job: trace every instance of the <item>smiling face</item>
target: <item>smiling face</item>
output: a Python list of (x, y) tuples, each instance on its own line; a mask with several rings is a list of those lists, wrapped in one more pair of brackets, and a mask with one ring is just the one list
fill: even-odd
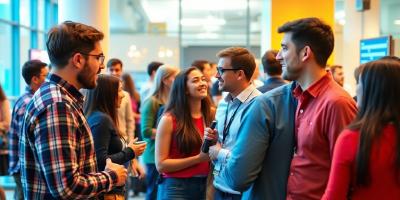
[(208, 87), (207, 85), (207, 81), (203, 73), (198, 70), (193, 70), (188, 74), (186, 83), (187, 89), (187, 91), (190, 97), (193, 98), (203, 99), (203, 98), (207, 97), (207, 91)]
[(291, 38), (292, 37), (292, 33), (288, 32), (287, 34), (286, 32), (281, 43), (281, 48), (276, 57), (277, 60), (281, 63), (283, 72), (282, 75), (284, 79), (289, 80), (297, 80), (300, 76), (303, 70), (304, 70), (304, 66), (299, 55), (301, 54), (299, 53), (298, 53), (296, 49), (297, 49)]

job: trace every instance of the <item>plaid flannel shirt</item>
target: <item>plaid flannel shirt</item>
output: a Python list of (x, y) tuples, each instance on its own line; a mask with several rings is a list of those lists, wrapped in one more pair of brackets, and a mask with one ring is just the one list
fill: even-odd
[(82, 110), (84, 97), (77, 89), (55, 74), (49, 74), (48, 79), (46, 81), (34, 95), (31, 102), (27, 105), (27, 111), (24, 116), (23, 129), (20, 139), (20, 153), (21, 175), (25, 199), (81, 199), (94, 198), (102, 193), (110, 191), (117, 180), (116, 172), (110, 171), (97, 172), (97, 166), (92, 135)]
[(27, 104), (29, 103), (32, 98), (33, 94), (33, 92), (29, 86), (27, 86), (25, 90), (25, 92), (16, 102), (13, 109), (10, 129), (8, 133), (9, 135), (8, 139), (9, 141), (9, 170), (10, 175), (16, 174), (20, 172), (19, 159), (18, 154), (19, 137), (22, 129), (23, 117), (25, 113)]

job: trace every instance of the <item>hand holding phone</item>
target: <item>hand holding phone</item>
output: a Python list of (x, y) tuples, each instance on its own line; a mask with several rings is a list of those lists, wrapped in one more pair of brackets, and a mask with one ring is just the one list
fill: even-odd
[[(203, 142), (201, 150), (203, 153), (207, 153), (209, 152), (209, 148), (212, 144), (213, 142), (214, 141), (206, 138), (204, 141), (204, 144)], [(218, 122), (214, 120), (211, 124), (210, 127), (210, 129), (213, 129), (211, 130), (215, 129), (217, 123)]]

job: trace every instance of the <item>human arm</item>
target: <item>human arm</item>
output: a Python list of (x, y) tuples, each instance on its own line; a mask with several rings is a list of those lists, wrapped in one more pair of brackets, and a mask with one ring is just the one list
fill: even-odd
[(155, 149), (155, 158), (157, 170), (161, 173), (165, 173), (174, 172), (184, 169), (196, 164), (209, 160), (208, 154), (201, 152), (197, 155), (184, 158), (177, 159), (173, 159), (169, 158), (169, 155), (171, 144), (173, 137), (173, 123), (172, 116), (168, 115), (164, 115), (161, 119), (157, 129)]
[(126, 126), (126, 133), (128, 137), (128, 141), (132, 141), (134, 138), (135, 123), (134, 118), (134, 113), (131, 106), (132, 105), (131, 98), (129, 94), (129, 93), (124, 91), (124, 101), (126, 105), (124, 107), (125, 116)]
[(152, 97), (149, 97), (144, 103), (141, 108), (142, 117), (141, 118), (141, 131), (143, 138), (150, 139), (155, 139), (156, 131), (154, 127), (154, 123), (156, 119), (157, 112), (160, 106), (159, 105)]
[(329, 141), (330, 156), (332, 158), (336, 141), (339, 135), (354, 119), (357, 113), (357, 108), (354, 101), (350, 97), (346, 98), (342, 97), (344, 98), (339, 98), (335, 100), (332, 104), (331, 103), (328, 110), (327, 108), (328, 116), (325, 122), (325, 132), (327, 137)]
[(145, 178), (146, 174), (144, 169), (143, 168), (137, 160), (138, 159), (133, 159), (131, 165), (132, 163), (132, 168), (133, 172), (131, 172), (135, 174), (133, 175), (136, 176), (140, 179), (141, 179)]
[[(59, 199), (78, 199), (94, 197), (103, 192), (110, 191), (117, 183), (119, 178), (116, 171), (110, 170), (98, 172), (82, 173), (82, 155), (77, 154), (82, 150), (82, 140), (89, 140), (91, 134), (83, 131), (84, 125), (79, 123), (77, 117), (73, 114), (74, 112), (70, 106), (60, 102), (48, 106), (45, 111), (38, 116), (33, 127), (33, 132), (34, 144), (36, 157), (42, 171), (47, 173), (42, 174), (53, 197)], [(86, 166), (94, 165), (95, 160), (93, 156), (93, 160), (85, 160)], [(93, 144), (89, 141), (86, 141), (84, 148), (89, 150)], [(90, 152), (86, 152), (86, 158), (90, 158)]]
[(347, 199), (348, 194), (350, 187), (351, 180), (353, 176), (352, 171), (354, 168), (354, 163), (355, 155), (357, 144), (358, 139), (355, 134), (348, 130), (344, 130), (338, 138), (335, 146), (329, 179), (325, 192), (322, 199), (327, 200), (336, 200)]
[(0, 127), (0, 131), (4, 131), (6, 132), (9, 128), (11, 122), (10, 105), (9, 101), (7, 99), (1, 102), (0, 103), (1, 108), (0, 109)]
[(106, 116), (103, 112), (101, 115), (93, 116), (89, 116), (89, 122), (93, 137), (96, 154), (97, 163), (99, 171), (104, 169), (106, 163), (106, 159), (109, 158), (115, 163), (122, 165), (135, 157), (135, 151), (131, 148), (125, 148), (117, 153), (111, 154), (109, 152), (110, 142), (113, 137), (120, 137), (116, 135), (116, 129), (113, 124), (110, 117)]
[(256, 99), (250, 107), (248, 112), (243, 116), (242, 125), (239, 129), (238, 136), (235, 146), (230, 153), (224, 154), (226, 157), (219, 156), (224, 162), (218, 176), (214, 177), (217, 182), (225, 182), (231, 189), (238, 191), (245, 191), (257, 177), (262, 168), (262, 163), (266, 153), (269, 143), (270, 131), (270, 123), (273, 123), (270, 115), (272, 112), (265, 101)]

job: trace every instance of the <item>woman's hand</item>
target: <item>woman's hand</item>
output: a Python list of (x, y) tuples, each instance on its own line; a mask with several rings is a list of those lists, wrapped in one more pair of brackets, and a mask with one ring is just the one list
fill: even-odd
[(134, 151), (135, 155), (135, 157), (137, 157), (143, 154), (144, 150), (145, 150), (147, 143), (145, 142), (137, 142), (138, 139), (136, 137), (135, 139), (130, 141), (128, 145), (128, 147), (132, 149)]

